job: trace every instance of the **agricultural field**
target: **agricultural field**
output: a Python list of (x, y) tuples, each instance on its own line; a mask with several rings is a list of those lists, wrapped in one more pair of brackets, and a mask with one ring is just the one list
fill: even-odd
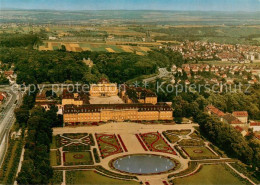
[(70, 185), (74, 184), (76, 185), (80, 184), (95, 185), (117, 185), (136, 185), (140, 184), (140, 183), (133, 181), (127, 181), (110, 178), (99, 173), (99, 172), (91, 170), (92, 171), (67, 171), (66, 174), (66, 185)]
[(129, 53), (135, 53), (139, 55), (144, 55), (149, 51), (151, 50), (151, 47), (145, 46), (141, 46), (121, 45), (117, 45), (102, 43), (91, 43), (83, 42), (79, 43), (63, 42), (44, 42), (44, 44), (40, 46), (39, 45), (39, 50), (42, 51), (49, 51), (58, 50), (62, 49), (62, 46), (65, 46), (67, 52), (68, 51), (76, 52), (87, 51), (98, 51), (114, 53), (128, 52)]
[(246, 182), (241, 180), (241, 178), (238, 178), (237, 174), (233, 174), (235, 173), (231, 171), (228, 166), (224, 165), (216, 165), (212, 164), (214, 165), (203, 165), (201, 169), (196, 173), (187, 177), (174, 179), (173, 181), (174, 185), (196, 185), (201, 184), (199, 185), (205, 184), (209, 185), (226, 184), (243, 185), (247, 184)]
[(199, 147), (182, 147), (182, 148), (187, 155), (192, 159), (196, 160), (197, 159), (210, 159), (219, 158), (219, 156), (217, 156), (206, 147), (202, 146), (197, 146)]

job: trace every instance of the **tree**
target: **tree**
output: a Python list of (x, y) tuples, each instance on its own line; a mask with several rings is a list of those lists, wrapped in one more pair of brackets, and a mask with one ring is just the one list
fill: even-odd
[(16, 122), (17, 121), (19, 123), (20, 127), (24, 124), (26, 124), (29, 118), (29, 110), (26, 108), (20, 107), (22, 108), (19, 108), (15, 109)]

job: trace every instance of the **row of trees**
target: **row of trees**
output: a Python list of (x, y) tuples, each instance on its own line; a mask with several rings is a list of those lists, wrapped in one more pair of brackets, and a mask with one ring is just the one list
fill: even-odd
[(38, 45), (42, 43), (39, 35), (37, 34), (32, 34), (34, 33), (28, 34), (15, 34), (3, 33), (5, 34), (0, 34), (0, 46), (5, 47), (32, 47), (36, 45)]
[(41, 107), (34, 107), (35, 98), (35, 94), (31, 95), (25, 95), (23, 101), (23, 105), (19, 108), (15, 110), (16, 119), (20, 126), (26, 127), (28, 131), (27, 134), (25, 148), (24, 160), (22, 164), (22, 168), (18, 176), (17, 180), (18, 184), (48, 184), (53, 175), (53, 171), (50, 165), (50, 161), (49, 157), (50, 153), (50, 144), (52, 141), (52, 124), (57, 122), (57, 108), (53, 107), (48, 111), (46, 111)]

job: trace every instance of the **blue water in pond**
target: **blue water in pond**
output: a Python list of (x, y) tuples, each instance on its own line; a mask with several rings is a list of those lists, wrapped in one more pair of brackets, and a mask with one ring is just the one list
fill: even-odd
[(113, 162), (113, 166), (118, 170), (130, 173), (141, 174), (159, 173), (164, 172), (170, 170), (175, 167), (175, 163), (171, 160), (162, 156), (150, 155), (130, 155), (118, 159)]

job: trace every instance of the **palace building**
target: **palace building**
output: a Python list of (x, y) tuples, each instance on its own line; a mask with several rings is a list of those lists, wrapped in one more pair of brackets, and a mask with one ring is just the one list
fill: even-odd
[(66, 90), (63, 91), (62, 102), (62, 106), (69, 105), (69, 104), (76, 105), (80, 105), (87, 104), (89, 103), (89, 99), (87, 95), (83, 93), (71, 93)]
[[(68, 91), (64, 91), (62, 100), (63, 112), (63, 117), (65, 125), (69, 125), (91, 123), (103, 122), (112, 121), (140, 121), (173, 120), (173, 110), (170, 104), (164, 103), (158, 103), (156, 94), (149, 90), (142, 88), (129, 87), (125, 85), (120, 86), (120, 93), (115, 83), (109, 83), (109, 81), (105, 79), (101, 79), (97, 84), (92, 84), (90, 90), (89, 94), (83, 93), (69, 93)], [(108, 103), (102, 103), (104, 102), (108, 102), (107, 99), (120, 99), (121, 103), (119, 105), (118, 101), (112, 101)], [(99, 103), (97, 104), (93, 103), (93, 99), (97, 99)]]
[(139, 87), (135, 88), (136, 87), (129, 87), (125, 85), (122, 85), (120, 89), (120, 91), (119, 95), (122, 100), (126, 103), (147, 103), (156, 104), (157, 102), (157, 95), (153, 92), (151, 90)]
[(99, 84), (91, 84), (90, 89), (90, 93), (89, 91), (90, 96), (116, 96), (118, 95), (118, 91), (117, 84), (115, 83), (110, 83), (107, 79), (103, 78), (97, 83)]
[(146, 120), (144, 121), (161, 120), (173, 120), (172, 113), (172, 108), (168, 104), (164, 103), (159, 103), (155, 105), (151, 104), (113, 104), (91, 105), (91, 104), (79, 106), (73, 105), (65, 105), (64, 110), (64, 114), (63, 118), (65, 123), (82, 123), (92, 122), (123, 121), (139, 121)]

